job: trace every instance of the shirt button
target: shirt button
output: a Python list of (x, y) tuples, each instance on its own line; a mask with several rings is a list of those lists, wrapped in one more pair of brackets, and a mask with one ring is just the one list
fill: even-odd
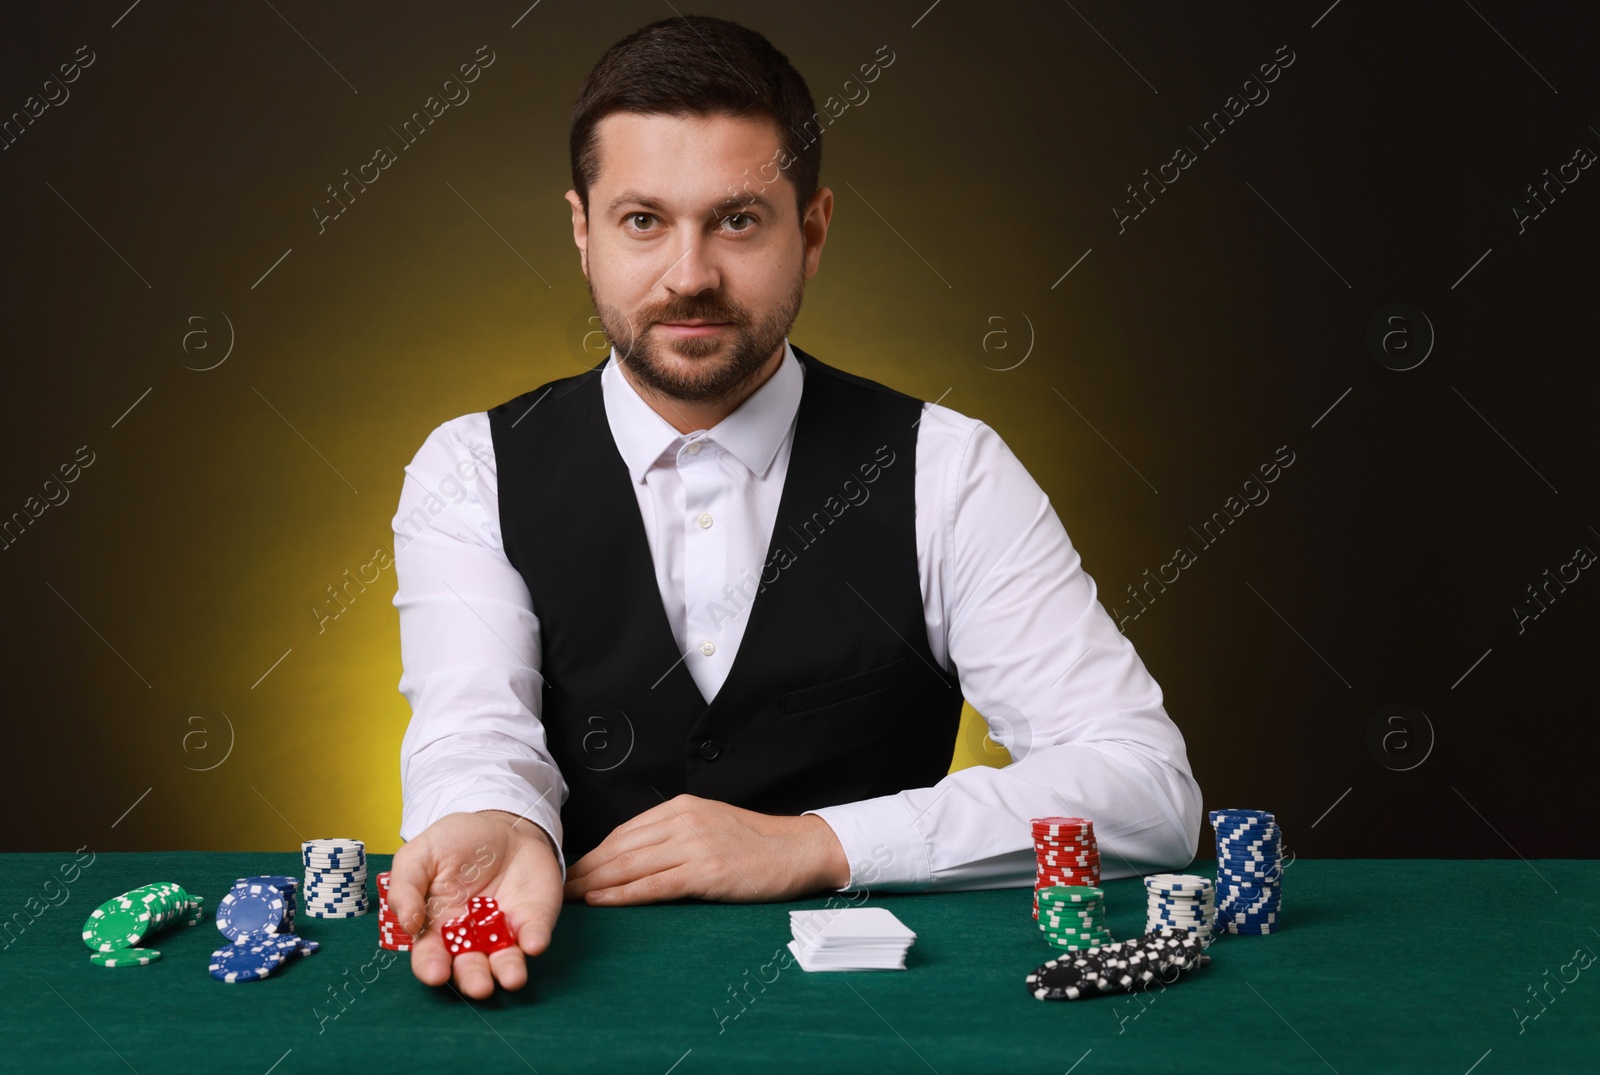
[(701, 643), (700, 648), (701, 652), (706, 656), (710, 656), (714, 654), (716, 649), (714, 642), (706, 640)]
[(720, 755), (720, 745), (714, 740), (707, 740), (702, 742), (699, 753), (705, 761), (713, 761)]
[(712, 517), (709, 513), (703, 513), (697, 517), (697, 521), (701, 528), (706, 529), (710, 528), (713, 522)]
[(687, 447), (687, 451), (692, 455), (697, 455), (700, 451), (702, 446), (700, 442), (692, 442)]

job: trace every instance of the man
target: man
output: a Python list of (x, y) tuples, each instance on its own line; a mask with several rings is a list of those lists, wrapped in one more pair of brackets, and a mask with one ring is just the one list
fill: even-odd
[[(414, 710), (401, 752), (405, 810), (389, 896), (411, 932), (458, 912), (469, 895), (495, 895), (517, 935), (517, 948), (450, 957), (434, 929), (421, 934), (411, 957), (417, 978), (480, 998), (526, 982), (525, 958), (546, 948), (564, 897), (607, 906), (667, 900), (778, 901), (830, 889), (1024, 886), (1034, 875), (1029, 818), (1066, 813), (1094, 818), (1109, 877), (1187, 864), (1200, 831), (1200, 795), (1159, 688), (1103, 608), (1046, 496), (989, 426), (824, 364), (787, 340), (807, 280), (817, 272), (833, 209), (832, 191), (817, 186), (821, 145), (806, 83), (761, 35), (716, 18), (658, 21), (615, 44), (590, 75), (573, 113), (571, 217), (581, 265), (612, 352), (601, 366), (436, 428), (411, 462), (394, 524), (405, 694)], [(963, 695), (984, 715), (1014, 763), (948, 774)]]

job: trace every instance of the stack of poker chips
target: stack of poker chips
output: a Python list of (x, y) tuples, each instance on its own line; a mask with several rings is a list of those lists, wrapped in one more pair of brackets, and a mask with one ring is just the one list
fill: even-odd
[(83, 941), (91, 951), (91, 962), (99, 966), (111, 968), (147, 965), (161, 959), (161, 951), (138, 946), (148, 937), (172, 925), (194, 926), (204, 918), (204, 900), (200, 897), (192, 897), (178, 884), (171, 882), (157, 882), (132, 890), (105, 902), (91, 913), (85, 922), (82, 934)]
[(1113, 939), (1103, 922), (1103, 889), (1091, 886), (1074, 885), (1048, 887), (1034, 891), (1039, 915), (1039, 928), (1053, 947), (1069, 951), (1097, 948), (1112, 943)]
[(1266, 935), (1277, 931), (1281, 904), (1282, 852), (1281, 832), (1272, 813), (1258, 810), (1225, 809), (1211, 811), (1209, 817), (1216, 833), (1218, 898), (1216, 928), (1234, 934)]
[(384, 871), (376, 875), (379, 900), (380, 947), (395, 951), (411, 951), (415, 941), (403, 927), (388, 901), (390, 871)]
[(1038, 891), (1043, 888), (1065, 886), (1097, 886), (1100, 881), (1100, 861), (1092, 820), (1072, 817), (1046, 817), (1033, 819), (1032, 832), (1037, 861), (1034, 909), (1034, 918), (1039, 918)]
[(1134, 991), (1161, 977), (1165, 985), (1177, 980), (1176, 973), (1169, 982), (1166, 971), (1180, 972), (1198, 969), (1209, 964), (1211, 958), (1204, 953), (1205, 941), (1197, 935), (1180, 929), (1164, 929), (1136, 939), (1110, 944), (1091, 952), (1075, 956), (1061, 956), (1044, 963), (1025, 978), (1028, 992), (1039, 1000), (1074, 1000), (1109, 993)]
[(364, 842), (353, 839), (324, 839), (307, 841), (302, 844), (302, 860), (305, 867), (304, 899), (307, 915), (319, 918), (350, 918), (366, 915), (368, 908), (366, 888), (367, 875)]
[(504, 914), (493, 897), (474, 897), (469, 900), (466, 913), (442, 923), (441, 935), (448, 950), (453, 955), (469, 952), (481, 952), (489, 954), (512, 946), (515, 942)]
[(239, 879), (217, 905), (216, 922), (219, 931), (232, 943), (213, 952), (209, 969), (213, 979), (227, 983), (262, 980), (290, 958), (312, 954), (319, 946), (317, 942), (304, 940), (295, 935), (295, 877), (266, 875)]
[(1164, 873), (1150, 875), (1145, 878), (1147, 893), (1147, 934), (1172, 927), (1202, 934), (1209, 939), (1215, 922), (1216, 912), (1213, 883), (1209, 878), (1189, 874)]

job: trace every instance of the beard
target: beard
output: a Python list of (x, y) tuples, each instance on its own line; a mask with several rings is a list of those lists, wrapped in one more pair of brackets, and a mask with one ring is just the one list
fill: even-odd
[[(617, 307), (600, 302), (590, 277), (587, 281), (591, 298), (607, 339), (615, 346), (620, 364), (627, 364), (638, 383), (665, 397), (692, 403), (717, 403), (737, 396), (757, 376), (783, 342), (801, 307), (805, 282), (803, 261), (785, 298), (763, 318), (754, 319), (746, 309), (712, 291), (696, 296), (677, 296), (657, 305), (642, 308), (632, 319)], [(658, 322), (702, 320), (726, 323), (718, 334), (702, 337), (670, 338), (649, 331)]]

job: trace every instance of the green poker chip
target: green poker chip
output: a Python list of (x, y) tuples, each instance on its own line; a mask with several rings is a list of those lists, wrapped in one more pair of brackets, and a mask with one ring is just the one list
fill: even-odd
[(152, 914), (141, 901), (122, 896), (109, 900), (91, 913), (83, 929), (83, 940), (91, 950), (102, 953), (137, 945), (151, 928)]
[(145, 948), (127, 948), (108, 952), (93, 952), (89, 957), (92, 963), (102, 967), (113, 968), (148, 965), (161, 959), (161, 951)]

